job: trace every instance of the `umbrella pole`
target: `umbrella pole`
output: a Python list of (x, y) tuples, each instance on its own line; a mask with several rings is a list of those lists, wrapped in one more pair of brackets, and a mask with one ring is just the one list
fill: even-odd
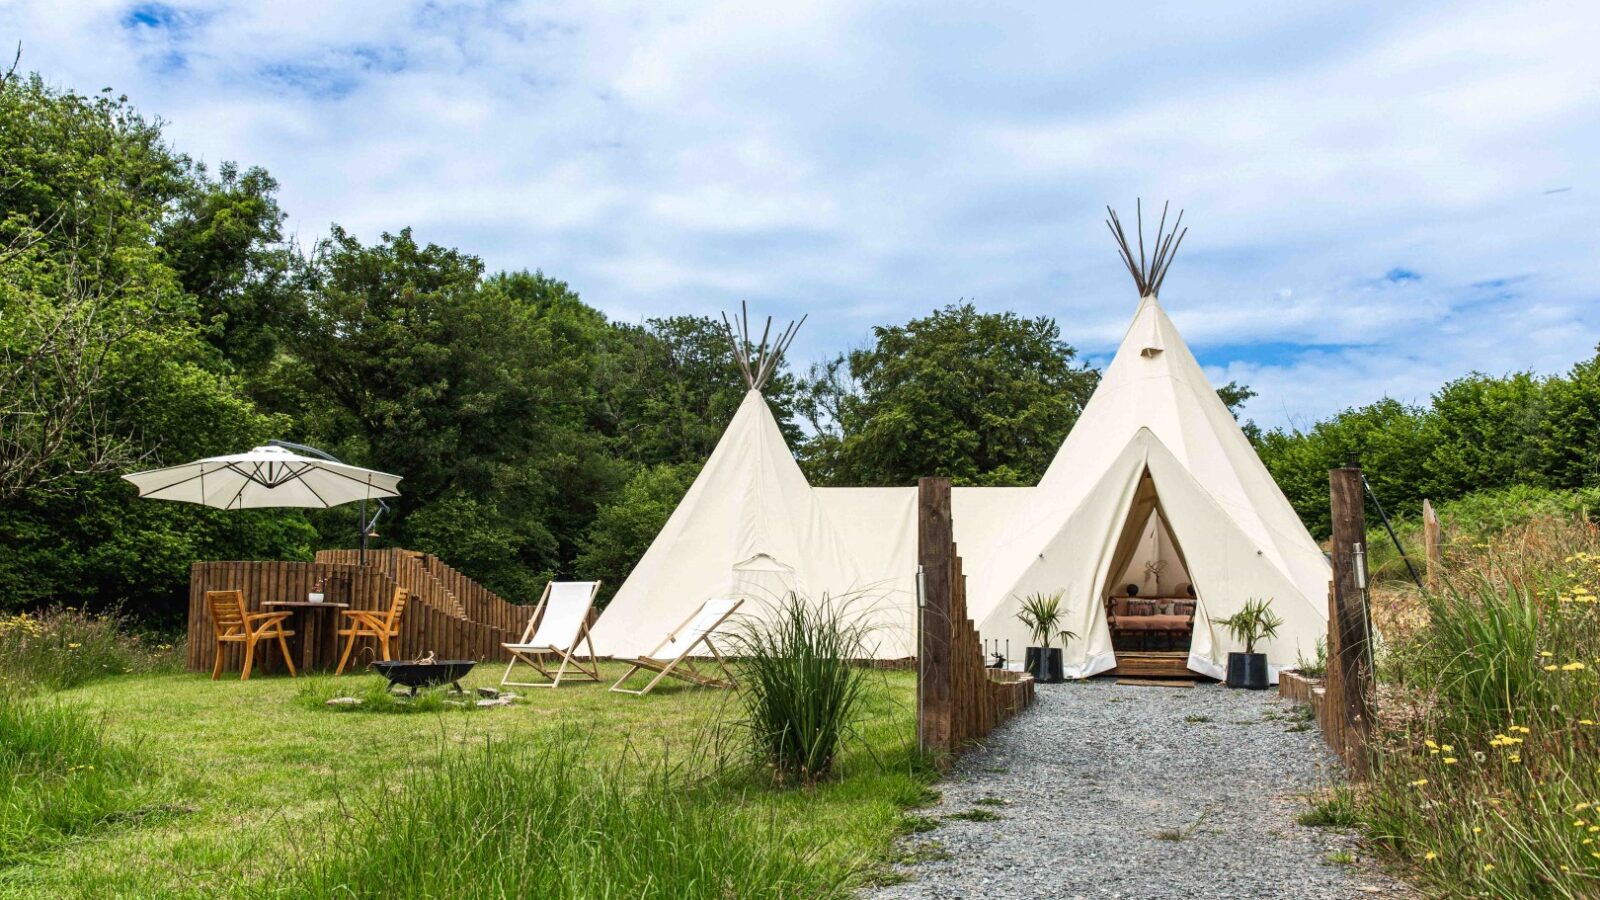
[(360, 532), (359, 564), (364, 566), (368, 540), (367, 537), (367, 502), (364, 497), (360, 502), (358, 527)]

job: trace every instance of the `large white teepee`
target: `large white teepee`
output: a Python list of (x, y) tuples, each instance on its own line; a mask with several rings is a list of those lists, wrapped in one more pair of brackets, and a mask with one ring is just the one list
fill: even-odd
[(1067, 645), (1066, 670), (1073, 677), (1088, 677), (1116, 665), (1104, 604), (1139, 552), (1136, 538), (1153, 513), (1164, 523), (1186, 583), (1168, 582), (1163, 592), (1176, 597), (1191, 582), (1198, 597), (1188, 668), (1218, 678), (1224, 674), (1227, 652), (1239, 649), (1211, 619), (1230, 615), (1252, 597), (1267, 597), (1286, 624), (1265, 648), (1272, 673), (1313, 654), (1317, 638), (1326, 634), (1329, 569), (1326, 559), (1216, 393), (1155, 296), (1165, 268), (1137, 266), (1129, 261), (1140, 289), (1148, 289), (1113, 360), (1053, 462), (1005, 534), (988, 542), (992, 549), (967, 570), (982, 574), (969, 584), (970, 608), (984, 638), (1026, 641), (1026, 631), (1015, 618), (1020, 598), (1036, 591), (1064, 591), (1067, 629), (1081, 636)]

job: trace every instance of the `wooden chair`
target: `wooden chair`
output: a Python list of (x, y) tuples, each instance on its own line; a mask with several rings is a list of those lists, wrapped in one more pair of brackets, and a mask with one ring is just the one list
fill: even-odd
[[(519, 642), (502, 644), (512, 655), (500, 685), (556, 688), (570, 666), (588, 680), (599, 681), (600, 677), (589, 632), (589, 617), (601, 582), (548, 582)], [(527, 683), (510, 681), (511, 674), (518, 661), (526, 663), (548, 679), (551, 683)], [(575, 654), (581, 641), (589, 643), (588, 666), (584, 665)], [(552, 674), (547, 660), (549, 656), (559, 657), (561, 663)]]
[(296, 633), (284, 629), (284, 621), (291, 616), (291, 612), (247, 613), (242, 591), (236, 590), (206, 591), (205, 599), (211, 618), (216, 647), (212, 679), (218, 680), (223, 665), (224, 645), (228, 643), (243, 643), (245, 648), (241, 680), (248, 680), (253, 666), (256, 644), (263, 639), (276, 639), (291, 676), (297, 675), (285, 638)]
[(344, 610), (343, 615), (348, 621), (348, 627), (337, 631), (338, 635), (346, 638), (345, 646), (335, 674), (339, 675), (344, 671), (357, 639), (363, 637), (372, 637), (377, 643), (382, 660), (392, 659), (390, 641), (399, 637), (399, 623), (409, 597), (409, 590), (403, 587), (396, 587), (391, 604), (386, 613), (373, 610)]
[[(734, 613), (743, 602), (743, 597), (705, 602), (649, 654), (626, 661), (632, 666), (609, 690), (640, 696), (648, 693), (664, 678), (669, 676), (707, 687), (730, 688), (737, 686), (734, 676), (712, 640), (712, 636)], [(700, 643), (709, 651), (725, 677), (719, 679), (700, 672), (687, 658)], [(622, 684), (641, 669), (659, 673), (640, 690), (622, 689)]]

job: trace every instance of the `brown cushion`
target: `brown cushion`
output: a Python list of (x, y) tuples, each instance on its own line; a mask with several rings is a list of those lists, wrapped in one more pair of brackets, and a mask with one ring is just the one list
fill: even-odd
[(1151, 600), (1131, 600), (1128, 606), (1130, 616), (1142, 617), (1155, 615), (1155, 602)]
[(1179, 631), (1186, 630), (1189, 626), (1188, 617), (1171, 615), (1148, 615), (1119, 618), (1116, 623), (1119, 630), (1134, 631)]
[(1180, 600), (1173, 603), (1172, 614), (1188, 617), (1194, 614), (1196, 605), (1193, 600)]
[(1125, 597), (1118, 597), (1113, 599), (1113, 614), (1119, 616), (1125, 616), (1129, 615), (1129, 605), (1130, 601)]

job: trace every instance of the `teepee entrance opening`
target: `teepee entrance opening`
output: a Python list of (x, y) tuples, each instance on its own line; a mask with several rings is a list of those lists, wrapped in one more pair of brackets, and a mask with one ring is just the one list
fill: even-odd
[(1114, 652), (1159, 651), (1188, 653), (1199, 599), (1181, 548), (1174, 536), (1149, 469), (1144, 470), (1114, 549), (1107, 580), (1100, 591)]

